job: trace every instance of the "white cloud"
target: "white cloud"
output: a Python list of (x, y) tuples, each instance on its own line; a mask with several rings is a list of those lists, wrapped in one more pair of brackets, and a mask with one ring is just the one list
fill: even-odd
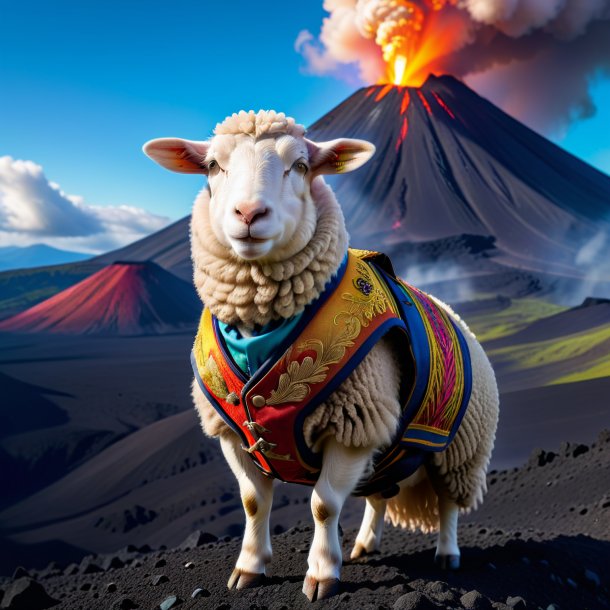
[(86, 204), (81, 196), (65, 194), (57, 184), (47, 179), (41, 166), (31, 161), (15, 160), (9, 156), (2, 156), (0, 160), (0, 246), (14, 245), (23, 246), (39, 243), (44, 243), (58, 248), (97, 253), (123, 246), (162, 228), (169, 223), (169, 219), (132, 206), (99, 206)]
[[(400, 45), (414, 37), (405, 35), (410, 31), (418, 32), (406, 74), (411, 85), (421, 84), (429, 74), (450, 74), (464, 80), (480, 94), (535, 129), (547, 134), (558, 134), (571, 122), (592, 117), (596, 111), (589, 89), (592, 81), (610, 75), (610, 0), (446, 0), (417, 3), (423, 12), (410, 10), (406, 4), (393, 0), (325, 0), (324, 7), (330, 14), (323, 19), (319, 35), (314, 36), (308, 31), (299, 32), (295, 47), (306, 59), (306, 71), (316, 74), (333, 74), (345, 80), (347, 66), (358, 65), (361, 84), (371, 84), (389, 79), (388, 66), (383, 60), (382, 45)], [(402, 50), (409, 53), (408, 43)]]

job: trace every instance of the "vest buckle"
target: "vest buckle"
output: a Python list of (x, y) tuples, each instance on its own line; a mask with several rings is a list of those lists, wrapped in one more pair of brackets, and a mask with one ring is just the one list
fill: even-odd
[(259, 438), (255, 443), (255, 444), (248, 448), (242, 447), (245, 451), (251, 454), (258, 451), (264, 454), (262, 455), (267, 455), (267, 453), (272, 451), (277, 445), (269, 442), (262, 438)]
[(271, 431), (267, 429), (261, 425), (256, 422), (250, 421), (245, 421), (242, 425), (248, 429), (252, 433), (260, 434), (269, 432)]
[[(245, 447), (242, 445), (243, 450), (252, 455), (256, 452), (260, 452), (266, 457), (270, 459), (285, 461), (293, 461), (293, 460), (290, 454), (278, 454), (273, 451), (278, 444), (268, 442), (260, 436), (251, 447)], [(267, 432), (270, 431), (255, 422), (244, 422), (244, 426), (248, 427), (249, 430), (260, 433), (260, 430)]]

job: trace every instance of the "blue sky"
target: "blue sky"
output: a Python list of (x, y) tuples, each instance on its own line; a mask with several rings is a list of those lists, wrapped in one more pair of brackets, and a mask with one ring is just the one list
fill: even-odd
[[(74, 201), (95, 206), (134, 206), (173, 220), (186, 215), (203, 178), (163, 172), (141, 153), (142, 144), (153, 137), (176, 136), (199, 139), (209, 136), (214, 124), (236, 109), (276, 108), (308, 125), (359, 87), (336, 79), (305, 74), (303, 58), (293, 49), (296, 37), (303, 28), (318, 34), (324, 13), (321, 1), (288, 2), (192, 2), (171, 3), (154, 0), (143, 2), (36, 1), (3, 3), (0, 25), (0, 154), (41, 165), (47, 179), (61, 187), (65, 194), (78, 196)], [(593, 89), (598, 111), (594, 118), (573, 125), (558, 143), (571, 152), (610, 172), (610, 82), (601, 79)], [(94, 221), (113, 228), (131, 223), (131, 212), (117, 213), (109, 220), (97, 209)], [(67, 234), (59, 246), (106, 248), (114, 244), (101, 242), (91, 245)], [(155, 230), (162, 220), (144, 219), (133, 231)], [(38, 169), (29, 166), (12, 170), (36, 177)], [(60, 210), (53, 211), (55, 227), (63, 223)], [(37, 193), (45, 191), (39, 180)]]

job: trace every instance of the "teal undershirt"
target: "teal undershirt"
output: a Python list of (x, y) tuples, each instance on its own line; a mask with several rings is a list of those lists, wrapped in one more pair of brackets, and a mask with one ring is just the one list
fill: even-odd
[(282, 343), (297, 325), (303, 314), (302, 313), (285, 320), (272, 322), (254, 332), (252, 337), (243, 337), (237, 328), (219, 321), (218, 326), (226, 346), (235, 362), (244, 373), (252, 375), (268, 358), (277, 346)]

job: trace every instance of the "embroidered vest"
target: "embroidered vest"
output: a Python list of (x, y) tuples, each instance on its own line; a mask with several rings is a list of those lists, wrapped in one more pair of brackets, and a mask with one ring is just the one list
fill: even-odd
[(216, 320), (206, 308), (203, 312), (191, 357), (194, 373), (199, 385), (211, 404), (241, 439), (243, 448), (265, 474), (284, 481), (314, 485), (321, 469), (321, 456), (306, 445), (303, 434), (303, 420), (343, 382), (382, 337), (392, 330), (395, 334), (395, 343), (405, 358), (399, 397), (403, 410), (392, 445), (377, 457), (372, 476), (358, 487), (356, 494), (365, 496), (378, 491), (390, 493), (397, 482), (411, 475), (423, 462), (428, 451), (443, 451), (452, 440), (464, 414), (471, 393), (471, 372), (469, 352), (464, 337), (456, 324), (429, 296), (397, 278), (387, 256), (373, 252), (350, 249), (346, 260), (320, 297), (306, 308), (298, 324), (261, 367), (250, 378), (233, 361), (224, 343)]

